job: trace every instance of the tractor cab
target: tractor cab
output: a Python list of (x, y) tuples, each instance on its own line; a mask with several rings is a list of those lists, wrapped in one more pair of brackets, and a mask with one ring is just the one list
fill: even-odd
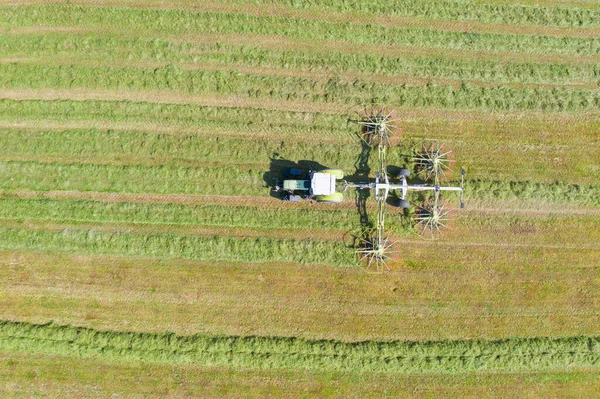
[(310, 182), (307, 180), (284, 180), (283, 185), (283, 190), (292, 192), (295, 191), (308, 191), (310, 188)]

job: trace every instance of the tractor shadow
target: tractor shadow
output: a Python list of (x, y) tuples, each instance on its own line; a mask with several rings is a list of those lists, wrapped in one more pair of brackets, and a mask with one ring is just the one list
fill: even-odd
[(284, 170), (292, 168), (300, 170), (308, 177), (310, 170), (316, 170), (327, 169), (327, 167), (315, 161), (307, 160), (300, 160), (296, 162), (282, 158), (279, 153), (274, 153), (270, 158), (270, 166), (268, 171), (263, 174), (263, 180), (266, 187), (270, 188), (270, 196), (277, 198), (281, 198), (283, 193), (275, 191), (276, 181), (282, 182), (284, 179)]
[[(372, 151), (372, 147), (361, 139), (361, 150), (354, 164), (355, 172), (351, 175), (344, 176), (349, 183), (358, 183), (369, 182), (369, 175), (371, 170), (369, 163)], [(355, 204), (359, 217), (360, 226), (363, 232), (371, 229), (373, 225), (367, 210), (367, 204), (368, 200), (371, 196), (371, 190), (361, 189), (363, 190), (355, 189)]]

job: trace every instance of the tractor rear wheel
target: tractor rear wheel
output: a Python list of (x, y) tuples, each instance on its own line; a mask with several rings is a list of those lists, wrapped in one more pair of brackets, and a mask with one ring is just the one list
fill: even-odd
[(387, 170), (389, 177), (398, 179), (402, 176), (408, 177), (411, 173), (409, 169), (404, 168), (400, 168), (396, 166), (389, 166), (388, 165)]
[(344, 175), (344, 172), (340, 169), (324, 169), (319, 171), (321, 173), (325, 173), (330, 174), (335, 176), (337, 180), (339, 180), (343, 179)]
[(410, 202), (406, 200), (398, 199), (399, 200), (395, 201), (393, 205), (397, 207), (405, 209), (405, 208), (409, 208), (410, 204)]
[(397, 175), (398, 177), (402, 176), (409, 177), (411, 173), (410, 170), (409, 170), (405, 168), (402, 168), (398, 170)]
[(338, 192), (328, 195), (318, 195), (314, 198), (317, 202), (328, 203), (341, 203), (343, 200), (343, 194)]

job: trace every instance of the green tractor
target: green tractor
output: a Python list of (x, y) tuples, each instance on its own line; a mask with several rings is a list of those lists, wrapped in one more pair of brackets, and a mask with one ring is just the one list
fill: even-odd
[(325, 169), (317, 171), (310, 171), (307, 175), (299, 169), (292, 168), (284, 170), (284, 180), (281, 187), (277, 181), (274, 191), (280, 191), (284, 193), (283, 198), (284, 200), (296, 202), (305, 199), (314, 199), (318, 202), (329, 203), (339, 203), (343, 201), (343, 194), (337, 191), (337, 184), (339, 180), (343, 179), (344, 175), (343, 171), (339, 169)]

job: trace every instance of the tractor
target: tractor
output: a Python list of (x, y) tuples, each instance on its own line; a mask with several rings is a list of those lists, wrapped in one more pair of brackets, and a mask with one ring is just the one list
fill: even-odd
[(337, 190), (338, 185), (338, 181), (342, 181), (344, 174), (342, 170), (338, 169), (324, 169), (316, 171), (312, 170), (307, 174), (300, 169), (290, 168), (283, 171), (284, 179), (282, 185), (277, 179), (275, 185), (275, 191), (283, 193), (282, 199), (288, 201), (296, 202), (305, 199), (313, 199), (318, 202), (327, 203), (339, 203), (343, 201), (343, 194)]

